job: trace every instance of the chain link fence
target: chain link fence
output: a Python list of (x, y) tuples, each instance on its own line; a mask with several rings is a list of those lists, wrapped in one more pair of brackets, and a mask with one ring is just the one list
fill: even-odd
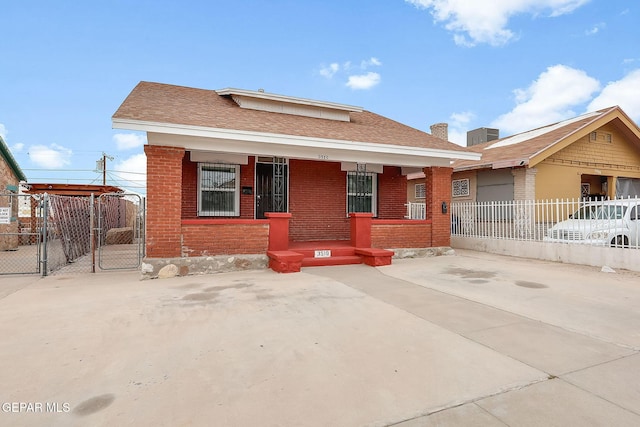
[(116, 193), (87, 197), (40, 194), (30, 195), (0, 194), (0, 274), (58, 274), (94, 272), (99, 270), (134, 269), (139, 267), (144, 253), (144, 199), (137, 195)]

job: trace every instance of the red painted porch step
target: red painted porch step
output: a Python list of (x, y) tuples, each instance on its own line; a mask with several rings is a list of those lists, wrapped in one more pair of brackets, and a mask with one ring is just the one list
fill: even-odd
[[(381, 266), (391, 264), (392, 251), (374, 248), (356, 248), (350, 245), (350, 241), (316, 241), (312, 242), (290, 242), (288, 251), (268, 251), (268, 255), (270, 259), (270, 266), (273, 270), (284, 273), (300, 271), (300, 267), (306, 267), (327, 266), (360, 264), (364, 263), (373, 266)], [(331, 251), (331, 256), (327, 257), (316, 257), (316, 251), (327, 251)]]
[[(350, 241), (312, 241), (308, 242), (290, 242), (289, 250), (305, 255), (302, 261), (302, 267), (328, 266), (337, 265), (342, 265), (359, 264), (363, 263), (363, 258), (355, 252), (355, 248), (351, 245)], [(315, 257), (316, 251), (320, 250), (328, 250), (332, 253), (330, 257)]]
[(307, 257), (303, 258), (302, 263), (302, 267), (329, 266), (342, 265), (363, 264), (363, 257), (356, 255), (345, 255), (343, 256), (335, 256), (320, 258), (311, 257)]

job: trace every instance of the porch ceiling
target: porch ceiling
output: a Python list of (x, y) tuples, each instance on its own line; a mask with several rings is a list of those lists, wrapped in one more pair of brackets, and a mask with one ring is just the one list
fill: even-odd
[(146, 131), (149, 144), (153, 145), (182, 147), (187, 150), (272, 156), (324, 161), (373, 163), (409, 167), (449, 166), (452, 160), (479, 160), (480, 154), (472, 152), (458, 151), (356, 141), (339, 140), (235, 130), (138, 121), (125, 119), (113, 119), (113, 128)]

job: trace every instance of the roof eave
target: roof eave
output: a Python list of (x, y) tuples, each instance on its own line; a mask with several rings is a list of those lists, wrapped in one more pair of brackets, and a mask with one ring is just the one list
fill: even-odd
[(113, 117), (112, 122), (114, 128), (131, 130), (144, 131), (152, 133), (227, 140), (269, 144), (284, 146), (327, 149), (343, 151), (362, 152), (408, 156), (415, 156), (419, 158), (432, 158), (446, 160), (480, 160), (481, 154), (473, 152), (385, 144), (362, 141), (353, 141), (268, 133), (186, 125), (143, 121)]
[(27, 181), (27, 178), (10, 151), (3, 138), (0, 135), (0, 153), (4, 158), (16, 177), (20, 181)]

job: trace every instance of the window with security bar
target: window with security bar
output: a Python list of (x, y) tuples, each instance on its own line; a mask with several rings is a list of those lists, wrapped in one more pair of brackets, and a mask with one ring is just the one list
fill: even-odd
[(415, 198), (418, 199), (425, 199), (426, 197), (426, 188), (425, 184), (416, 184), (415, 187)]
[(377, 173), (349, 172), (347, 174), (347, 214), (354, 212), (361, 212), (377, 214)]
[(200, 163), (198, 170), (198, 216), (239, 216), (239, 165), (221, 164)]

